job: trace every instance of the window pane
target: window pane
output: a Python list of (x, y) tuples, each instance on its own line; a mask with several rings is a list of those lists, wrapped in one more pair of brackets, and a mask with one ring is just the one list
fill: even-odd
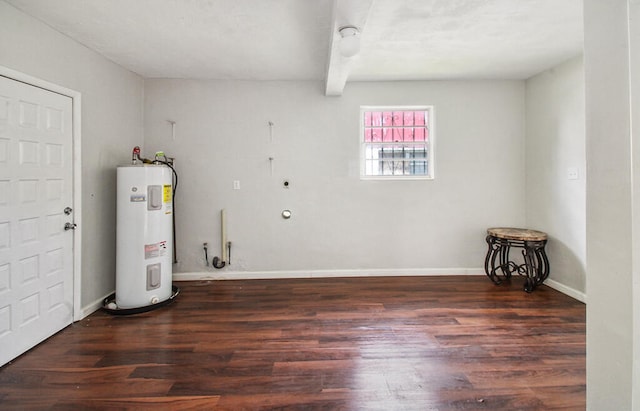
[(365, 127), (369, 127), (373, 124), (371, 124), (372, 120), (371, 116), (371, 112), (365, 112), (364, 115), (364, 123)]
[(403, 141), (402, 130), (403, 129), (393, 129), (393, 141), (396, 142), (401, 142)]
[(394, 168), (393, 173), (395, 175), (404, 175), (404, 162), (402, 161), (397, 161), (393, 163)]
[(379, 168), (376, 174), (377, 175), (390, 175), (391, 173), (389, 166), (386, 161), (381, 161), (377, 164), (379, 164)]
[(382, 141), (382, 129), (378, 128), (373, 128), (372, 130), (371, 128), (372, 137), (372, 141), (374, 142), (378, 142)]
[(420, 148), (415, 148), (413, 154), (413, 158), (425, 158), (427, 157), (426, 154), (427, 153), (426, 148), (422, 147)]
[(393, 168), (394, 162), (392, 161), (382, 161), (381, 164), (382, 167), (381, 172), (382, 175), (393, 175), (394, 173), (394, 166)]
[(372, 126), (382, 126), (382, 113), (380, 112), (373, 112), (371, 113), (372, 119)]
[(397, 112), (393, 112), (393, 125), (396, 126), (402, 126), (403, 124), (403, 112), (399, 111), (395, 111)]
[(406, 126), (410, 126), (414, 125), (414, 112), (410, 111), (406, 111), (405, 113), (404, 111), (404, 124), (402, 124)]
[(383, 112), (383, 125), (386, 126), (390, 126), (392, 125), (392, 121), (393, 115), (392, 117), (392, 112)]
[(421, 127), (416, 127), (414, 131), (414, 141), (425, 141), (425, 129)]
[(369, 128), (365, 128), (365, 142), (371, 142), (372, 140), (372, 130)]
[(398, 174), (397, 169), (397, 163), (401, 163), (403, 162), (398, 162), (391, 160), (386, 160), (384, 161), (380, 161), (381, 168), (380, 173), (380, 175), (394, 175)]
[(427, 170), (426, 161), (410, 161), (412, 162), (407, 162), (409, 166), (410, 174), (413, 175), (425, 175), (427, 174)]
[(379, 170), (379, 166), (378, 161), (371, 160), (367, 160), (365, 164), (365, 169), (366, 175), (380, 175)]
[(414, 139), (414, 132), (413, 128), (404, 128), (403, 131), (404, 137), (404, 141), (412, 142)]
[(414, 112), (414, 125), (425, 125), (425, 112), (423, 111), (418, 111)]
[(389, 142), (393, 141), (393, 129), (385, 128), (383, 130), (383, 141), (385, 142)]

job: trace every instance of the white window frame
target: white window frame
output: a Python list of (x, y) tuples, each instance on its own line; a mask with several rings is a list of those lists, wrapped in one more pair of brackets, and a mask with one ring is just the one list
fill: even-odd
[[(434, 106), (429, 105), (411, 106), (398, 105), (394, 106), (360, 106), (360, 124), (358, 137), (360, 149), (360, 180), (431, 180), (435, 179), (435, 164), (434, 160), (435, 146), (435, 111)], [(366, 162), (365, 158), (366, 148), (373, 144), (365, 141), (365, 128), (364, 113), (368, 111), (424, 111), (427, 113), (425, 118), (428, 130), (428, 139), (426, 143), (428, 153), (427, 158), (427, 174), (423, 175), (366, 175)], [(392, 145), (395, 143), (388, 143)]]

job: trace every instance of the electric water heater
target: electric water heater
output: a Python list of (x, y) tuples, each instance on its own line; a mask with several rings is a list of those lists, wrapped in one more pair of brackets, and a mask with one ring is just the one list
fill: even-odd
[(117, 233), (116, 256), (116, 292), (115, 301), (118, 309), (136, 308), (157, 304), (170, 298), (172, 293), (172, 194), (172, 171), (168, 166), (157, 164), (138, 164), (117, 167)]

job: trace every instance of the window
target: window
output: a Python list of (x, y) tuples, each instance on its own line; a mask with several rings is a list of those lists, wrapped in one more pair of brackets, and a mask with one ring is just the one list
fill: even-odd
[(362, 106), (361, 111), (360, 133), (361, 151), (361, 178), (366, 179), (430, 179), (434, 178), (433, 159), (433, 106), (398, 106), (392, 107)]

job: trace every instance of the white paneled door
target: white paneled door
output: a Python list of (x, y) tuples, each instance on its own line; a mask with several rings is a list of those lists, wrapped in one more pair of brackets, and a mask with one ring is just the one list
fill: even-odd
[[(72, 98), (0, 76), (0, 367), (71, 323), (73, 316), (73, 216)], [(69, 229), (65, 230), (65, 223), (70, 223)]]

